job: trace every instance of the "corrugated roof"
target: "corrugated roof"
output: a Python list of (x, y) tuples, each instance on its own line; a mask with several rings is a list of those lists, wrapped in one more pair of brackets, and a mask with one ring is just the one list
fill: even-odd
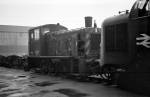
[(7, 32), (28, 32), (29, 29), (33, 27), (26, 26), (22, 26), (8, 25), (0, 25), (0, 31)]

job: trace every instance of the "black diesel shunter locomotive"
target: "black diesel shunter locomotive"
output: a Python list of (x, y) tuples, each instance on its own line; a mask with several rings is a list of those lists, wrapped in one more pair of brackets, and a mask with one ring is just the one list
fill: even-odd
[(53, 74), (74, 75), (87, 76), (98, 72), (99, 66), (99, 61), (97, 61), (101, 58), (99, 57), (100, 53), (100, 32), (100, 28), (94, 27), (92, 27), (92, 17), (85, 17), (85, 25), (86, 27), (84, 28), (69, 30), (59, 24), (50, 24), (37, 27), (33, 28), (29, 30), (29, 50), (28, 67), (29, 69), (33, 69), (40, 72), (45, 73)]

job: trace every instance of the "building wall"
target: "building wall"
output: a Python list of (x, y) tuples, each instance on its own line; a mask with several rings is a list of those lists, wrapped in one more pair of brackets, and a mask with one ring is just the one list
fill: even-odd
[(11, 55), (19, 55), (20, 56), (29, 54), (28, 53), (28, 46), (16, 46), (10, 45), (12, 46), (8, 45), (1, 45), (0, 48), (0, 55), (8, 56)]
[(0, 45), (28, 45), (28, 41), (27, 43), (28, 39), (28, 35), (27, 32), (0, 32)]
[[(20, 28), (19, 30), (18, 28), (19, 26), (17, 26), (16, 32), (15, 29), (16, 26), (14, 26), (10, 27), (14, 29), (13, 30), (9, 29), (4, 29), (6, 30), (5, 31), (0, 29), (0, 55), (6, 55), (4, 56), (13, 55), (21, 55), (19, 56), (23, 55), (27, 55), (28, 53), (28, 29), (30, 28), (23, 29), (25, 30), (20, 29), (23, 28), (25, 27), (20, 26)], [(6, 25), (6, 27), (4, 26), (3, 29), (4, 27), (6, 28), (7, 27), (8, 28)], [(25, 31), (23, 32), (21, 31)]]

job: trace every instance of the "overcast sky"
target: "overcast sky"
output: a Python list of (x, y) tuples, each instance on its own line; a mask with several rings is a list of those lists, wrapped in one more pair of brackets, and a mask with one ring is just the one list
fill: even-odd
[(110, 16), (117, 15), (119, 10), (120, 11), (127, 10), (127, 9), (130, 10), (133, 4), (136, 0), (0, 0), (0, 24), (3, 25), (13, 25), (32, 26), (37, 26), (45, 24), (54, 24), (59, 23), (71, 29), (77, 28), (84, 27), (84, 17), (87, 16), (92, 16), (94, 21), (95, 19), (99, 28), (100, 27), (102, 22), (105, 18)]

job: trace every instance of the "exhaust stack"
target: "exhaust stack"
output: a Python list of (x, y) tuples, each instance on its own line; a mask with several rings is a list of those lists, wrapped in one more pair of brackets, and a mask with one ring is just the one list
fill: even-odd
[(86, 18), (85, 16), (85, 27), (92, 27), (92, 17), (91, 16), (87, 16)]

